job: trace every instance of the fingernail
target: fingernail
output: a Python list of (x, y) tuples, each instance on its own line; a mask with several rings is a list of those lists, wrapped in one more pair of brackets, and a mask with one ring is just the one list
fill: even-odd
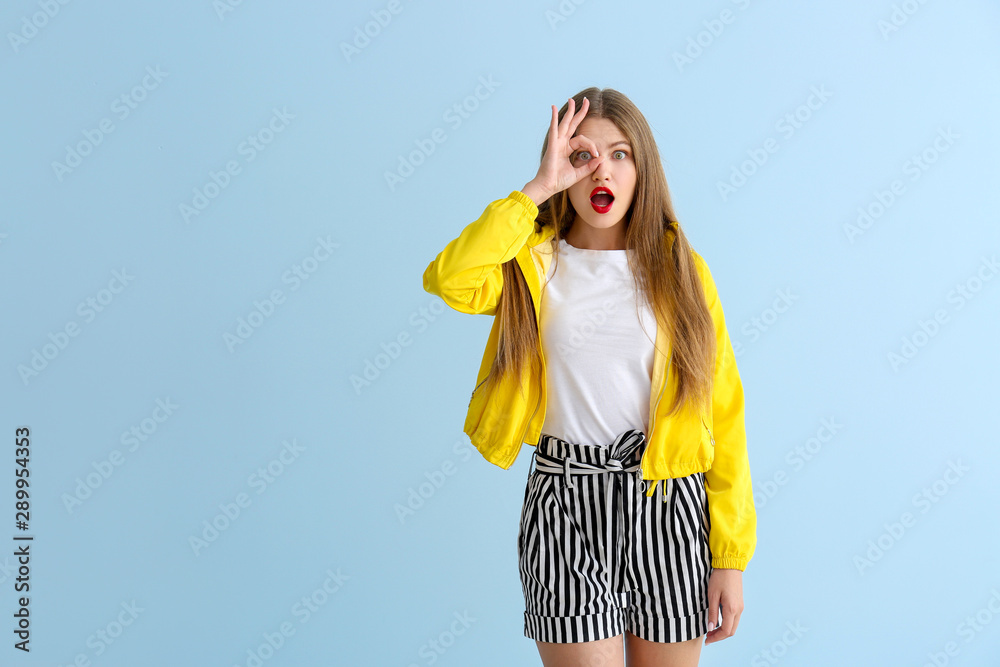
[(707, 625), (709, 631), (711, 631), (714, 629), (715, 625), (712, 621), (709, 621)]

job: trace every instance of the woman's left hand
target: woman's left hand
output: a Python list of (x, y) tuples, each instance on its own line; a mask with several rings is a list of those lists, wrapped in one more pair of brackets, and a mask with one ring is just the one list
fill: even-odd
[[(742, 589), (742, 571), (735, 569), (715, 568), (710, 576), (707, 593), (709, 604), (709, 627), (714, 629), (710, 630), (706, 637), (705, 644), (709, 644), (732, 636), (735, 632), (744, 607)], [(722, 623), (719, 625), (719, 608), (721, 604), (722, 610)]]

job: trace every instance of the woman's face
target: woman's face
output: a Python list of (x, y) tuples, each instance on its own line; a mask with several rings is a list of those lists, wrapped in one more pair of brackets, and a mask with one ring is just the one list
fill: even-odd
[[(624, 239), (625, 216), (630, 207), (636, 189), (636, 165), (631, 147), (623, 134), (611, 120), (603, 118), (587, 118), (578, 125), (576, 135), (582, 134), (593, 141), (604, 160), (597, 169), (568, 188), (568, 195), (576, 214), (573, 226), (580, 224), (599, 229), (608, 229), (621, 225), (614, 237), (619, 240)], [(588, 151), (580, 149), (571, 156), (573, 166), (580, 167), (595, 157)], [(612, 197), (595, 194), (598, 187), (606, 188)], [(586, 234), (591, 238), (597, 238), (591, 234)], [(600, 236), (607, 234), (601, 231)]]

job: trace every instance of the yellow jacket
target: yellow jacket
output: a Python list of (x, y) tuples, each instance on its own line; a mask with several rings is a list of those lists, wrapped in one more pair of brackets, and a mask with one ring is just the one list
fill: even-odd
[[(743, 389), (714, 281), (702, 256), (692, 251), (715, 327), (717, 347), (712, 407), (699, 415), (687, 405), (670, 417), (665, 416), (669, 392), (676, 390), (676, 376), (669, 376), (669, 357), (662, 352), (671, 348), (663, 326), (658, 326), (650, 399), (648, 445), (640, 461), (643, 479), (658, 480), (704, 472), (710, 519), (709, 541), (713, 568), (745, 569), (756, 547), (756, 518), (746, 442)], [(501, 264), (515, 257), (527, 282), (538, 320), (542, 282), (548, 273), (554, 228), (540, 229), (535, 223), (539, 208), (521, 191), (512, 191), (507, 198), (491, 202), (477, 221), (470, 224), (436, 256), (423, 273), (423, 289), (442, 298), (449, 307), (468, 314), (495, 315), (503, 280)], [(463, 430), (487, 461), (509, 470), (524, 443), (537, 446), (545, 416), (546, 390), (543, 349), (539, 341), (539, 355), (543, 358), (541, 378), (526, 364), (521, 379), (509, 377), (496, 387), (480, 389), (496, 355), (501, 319), (495, 317), (472, 394)], [(656, 484), (651, 484), (647, 495), (654, 493)]]

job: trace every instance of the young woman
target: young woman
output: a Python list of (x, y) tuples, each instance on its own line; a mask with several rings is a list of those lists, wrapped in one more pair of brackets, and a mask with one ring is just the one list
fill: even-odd
[(536, 640), (545, 667), (615, 665), (635, 667), (698, 665), (702, 644), (733, 636), (743, 609), (742, 575), (756, 547), (756, 520), (746, 444), (743, 390), (715, 285), (705, 260), (691, 248), (675, 216), (659, 154), (647, 121), (630, 100), (614, 89), (585, 88), (552, 114), (537, 175), (520, 190), (494, 202), (439, 253), (423, 273), (423, 287), (457, 311), (495, 315), (463, 430), (487, 460), (507, 470), (525, 442), (536, 447), (525, 490), (518, 540), (518, 563), (525, 600), (524, 634)]

